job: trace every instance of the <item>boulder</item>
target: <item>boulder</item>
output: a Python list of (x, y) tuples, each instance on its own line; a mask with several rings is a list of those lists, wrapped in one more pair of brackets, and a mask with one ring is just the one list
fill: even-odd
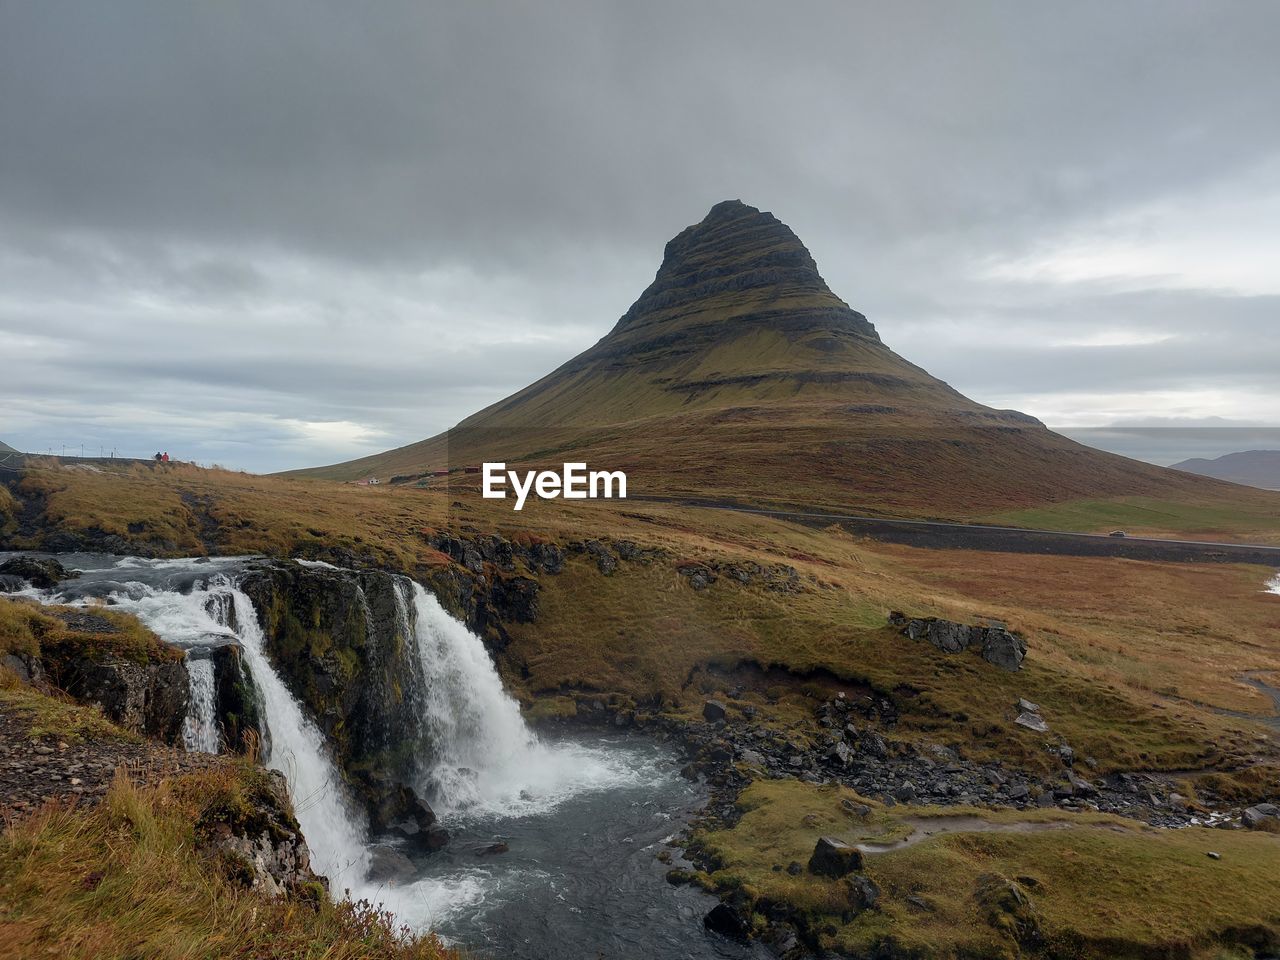
[(832, 877), (843, 877), (861, 870), (863, 862), (861, 851), (837, 838), (826, 836), (819, 838), (808, 864), (809, 871), (816, 875)]
[(124, 729), (160, 739), (172, 744), (178, 742), (190, 700), (190, 683), (185, 662), (181, 659), (143, 662), (114, 655), (85, 656), (76, 656), (58, 667), (58, 683), (68, 693), (79, 701), (99, 706), (107, 718)]
[(1045, 733), (1049, 731), (1049, 726), (1041, 717), (1036, 714), (1028, 712), (1024, 712), (1019, 714), (1015, 721), (1016, 724), (1024, 727), (1039, 733)]
[(17, 556), (0, 563), (0, 574), (20, 578), (38, 589), (51, 589), (59, 583), (73, 575), (56, 559), (31, 556)]
[(1019, 671), (1027, 652), (1027, 644), (1022, 638), (1001, 627), (989, 627), (984, 631), (981, 652), (983, 659), (1001, 669), (1011, 672)]
[(726, 904), (720, 902), (704, 916), (704, 926), (711, 931), (739, 942), (746, 942), (748, 938), (748, 928), (738, 913)]
[(914, 640), (925, 640), (944, 653), (953, 654), (973, 648), (988, 662), (1004, 670), (1015, 671), (1020, 669), (1027, 652), (1027, 645), (1024, 639), (1008, 630), (1003, 624), (970, 625), (938, 618), (910, 618), (896, 611), (889, 615), (889, 622), (900, 629), (904, 635)]
[(725, 720), (727, 715), (727, 711), (725, 705), (721, 702), (717, 700), (708, 700), (704, 703), (703, 712), (703, 716), (706, 721), (714, 723)]
[(276, 771), (259, 771), (241, 792), (239, 803), (228, 807), (212, 805), (195, 825), (201, 847), (214, 853), (222, 862), (229, 876), (246, 886), (270, 896), (293, 895), (307, 896), (327, 888), (326, 880), (312, 872), (309, 850), (293, 813), (283, 775)]
[(376, 844), (370, 848), (370, 860), (366, 876), (368, 880), (375, 882), (387, 882), (393, 885), (410, 881), (416, 875), (417, 870), (413, 863), (404, 853), (389, 844)]
[(1242, 815), (1242, 822), (1246, 828), (1253, 830), (1265, 830), (1273, 832), (1280, 832), (1280, 807), (1270, 803), (1261, 803), (1245, 809)]

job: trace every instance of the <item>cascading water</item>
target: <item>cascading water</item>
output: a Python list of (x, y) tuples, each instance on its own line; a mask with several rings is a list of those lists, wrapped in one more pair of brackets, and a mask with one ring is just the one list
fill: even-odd
[(543, 745), (525, 723), (517, 703), (504, 689), (500, 678), (480, 638), (446, 612), (435, 597), (418, 583), (412, 583), (415, 635), (421, 660), (424, 685), (422, 719), (432, 756), (421, 787), (440, 817), (510, 816), (545, 812), (568, 796), (633, 782), (636, 772), (610, 754), (570, 744)]
[[(418, 658), (407, 665), (402, 690), (421, 727), (407, 734), (430, 744), (420, 763), (420, 789), (456, 838), (447, 849), (426, 856), (407, 846), (415, 874), (394, 884), (367, 880), (371, 850), (365, 818), (349, 801), (322, 733), (285, 686), (269, 658), (256, 609), (237, 584), (242, 558), (157, 561), (75, 554), (64, 559), (82, 573), (55, 593), (30, 592), (48, 603), (106, 602), (135, 615), (166, 641), (187, 648), (193, 699), (183, 738), (189, 749), (217, 750), (217, 674), (210, 652), (236, 641), (256, 691), (264, 762), (283, 772), (317, 872), (328, 876), (334, 894), (369, 899), (415, 929), (435, 928), (521, 960), (557, 954), (569, 942), (594, 955), (648, 955), (665, 960), (747, 955), (703, 937), (700, 918), (709, 899), (689, 887), (674, 888), (661, 881), (665, 867), (653, 858), (653, 847), (677, 827), (671, 819), (697, 801), (697, 789), (674, 775), (670, 757), (662, 748), (615, 737), (544, 743), (526, 727), (515, 701), (508, 696), (481, 640), (446, 612), (429, 592), (406, 578), (395, 578), (395, 631), (414, 640)], [(510, 838), (511, 851), (499, 857), (478, 858), (475, 851), (498, 836)], [(372, 838), (395, 847), (394, 837)]]
[(1267, 591), (1271, 593), (1280, 595), (1280, 574), (1279, 574), (1269, 582)]
[(188, 653), (187, 666), (190, 682), (190, 701), (182, 732), (183, 745), (189, 752), (219, 753), (220, 741), (215, 704), (215, 681), (212, 660), (207, 657), (193, 657)]

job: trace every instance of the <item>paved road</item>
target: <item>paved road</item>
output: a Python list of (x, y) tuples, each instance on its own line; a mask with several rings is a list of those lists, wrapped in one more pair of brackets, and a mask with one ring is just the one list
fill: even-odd
[(964, 549), (1013, 553), (1108, 557), (1179, 562), (1253, 563), (1280, 567), (1280, 546), (1116, 536), (937, 521), (879, 518), (850, 514), (760, 508), (721, 501), (640, 496), (630, 498), (773, 517), (820, 528), (835, 524), (851, 532), (881, 541), (934, 549)]

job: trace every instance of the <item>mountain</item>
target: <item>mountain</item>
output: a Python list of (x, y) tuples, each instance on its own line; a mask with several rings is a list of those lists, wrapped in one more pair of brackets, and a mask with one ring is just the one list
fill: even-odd
[(669, 241), (654, 280), (600, 342), (531, 385), (469, 417), (444, 434), (384, 453), (295, 475), (344, 480), (408, 475), (495, 460), (545, 466), (571, 461), (628, 472), (629, 492), (848, 507), (913, 515), (970, 516), (1079, 498), (1123, 495), (1188, 496), (1224, 490), (1209, 481), (1087, 448), (1050, 431), (1032, 417), (979, 405), (889, 349), (871, 322), (830, 291), (809, 252), (791, 230), (774, 216), (735, 200), (716, 204), (704, 218)]
[(1172, 469), (1185, 471), (1195, 474), (1268, 490), (1280, 490), (1280, 450), (1255, 450), (1228, 454), (1212, 459), (1192, 458), (1173, 465)]
[(6, 444), (2, 441), (0, 441), (0, 454), (13, 453), (19, 453), (16, 449)]

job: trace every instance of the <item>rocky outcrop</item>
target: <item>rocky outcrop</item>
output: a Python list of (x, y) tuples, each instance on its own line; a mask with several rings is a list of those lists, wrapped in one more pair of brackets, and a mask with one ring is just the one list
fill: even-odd
[(409, 583), (382, 571), (349, 571), (283, 561), (262, 563), (242, 577), (241, 586), (258, 611), (270, 657), (290, 691), (306, 707), (333, 746), (336, 759), (346, 779), (366, 807), (375, 830), (393, 830), (432, 849), (446, 840), (428, 805), (407, 786), (417, 781), (421, 765), (429, 759), (431, 747), (420, 724), (424, 680), (412, 628)]
[(106, 717), (123, 729), (173, 743), (179, 739), (189, 702), (190, 684), (185, 662), (180, 659), (142, 662), (110, 654), (83, 654), (61, 662), (49, 674), (62, 689), (79, 701), (99, 706)]
[(215, 714), (221, 728), (223, 741), (227, 748), (236, 752), (246, 752), (262, 738), (263, 724), (253, 681), (243, 657), (243, 652), (239, 644), (226, 644), (211, 651), (210, 657), (213, 667), (215, 695)]
[(56, 559), (51, 557), (17, 556), (0, 563), (0, 592), (12, 592), (14, 580), (24, 581), (39, 589), (51, 589), (59, 583), (73, 575)]
[(327, 881), (312, 871), (309, 849), (290, 805), (285, 777), (277, 771), (257, 770), (243, 775), (246, 781), (224, 797), (219, 797), (209, 804), (196, 826), (201, 847), (220, 861), (226, 871), (245, 886), (270, 896), (291, 896), (313, 899), (327, 890)]
[(944, 653), (953, 654), (972, 649), (988, 662), (1004, 670), (1012, 672), (1020, 670), (1027, 651), (1026, 641), (1018, 635), (1009, 631), (1003, 624), (992, 622), (982, 625), (970, 625), (938, 618), (910, 618), (897, 610), (889, 615), (889, 623), (901, 629), (903, 634), (913, 640), (925, 640)]
[(1241, 822), (1247, 829), (1268, 831), (1274, 833), (1280, 833), (1280, 806), (1270, 803), (1261, 803), (1248, 808), (1243, 811)]

